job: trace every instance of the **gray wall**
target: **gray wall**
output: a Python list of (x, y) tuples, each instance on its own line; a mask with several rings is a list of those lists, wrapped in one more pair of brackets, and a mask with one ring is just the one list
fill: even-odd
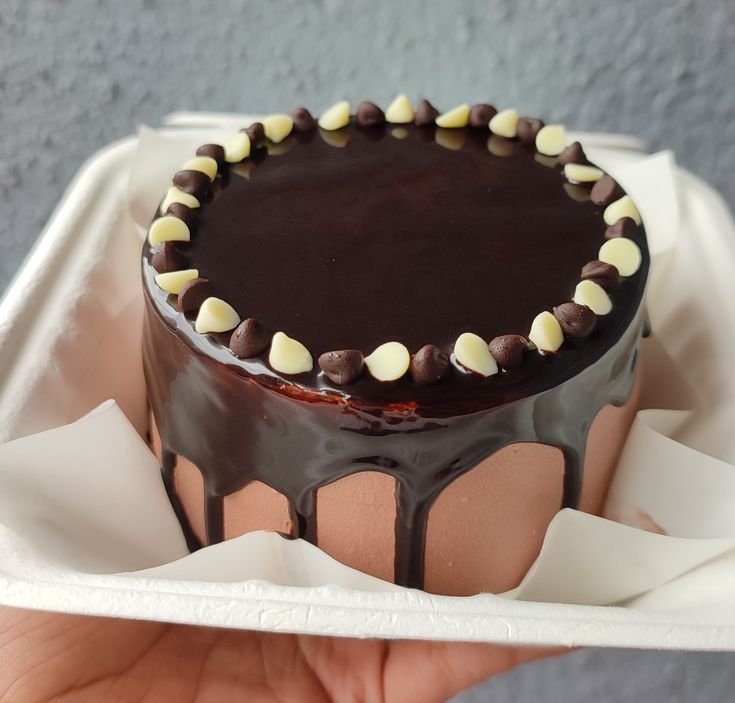
[(429, 97), (443, 108), (462, 101), (489, 100), (579, 128), (628, 132), (645, 137), (653, 148), (674, 147), (681, 162), (718, 186), (734, 203), (735, 114), (735, 1), (727, 0), (480, 0), (430, 2), (419, 0), (374, 0), (370, 3), (323, 0), (221, 1), (215, 3), (142, 0), (0, 0), (0, 188), (4, 215), (0, 220), (0, 288), (16, 268), (78, 165), (98, 147), (133, 130), (138, 122), (156, 123), (167, 112), (179, 109), (274, 111), (288, 109), (302, 103), (317, 110), (342, 97), (355, 101), (368, 97), (385, 105), (398, 90)]
[[(446, 108), (460, 101), (486, 100), (583, 129), (628, 132), (647, 138), (651, 148), (674, 147), (682, 164), (707, 178), (735, 203), (735, 90), (735, 2), (731, 0), (474, 0), (437, 2), (376, 0), (370, 3), (323, 0), (222, 1), (193, 3), (134, 0), (0, 0), (0, 193), (3, 205), (0, 221), (0, 291), (17, 268), (74, 172), (86, 157), (111, 140), (129, 134), (140, 121), (156, 124), (165, 113), (179, 109), (259, 111), (287, 110), (301, 103), (318, 110), (336, 99), (373, 99), (385, 105), (399, 89)], [(596, 651), (527, 667), (491, 683), (462, 700), (605, 701), (716, 701), (735, 689), (734, 659), (726, 655), (645, 654)]]

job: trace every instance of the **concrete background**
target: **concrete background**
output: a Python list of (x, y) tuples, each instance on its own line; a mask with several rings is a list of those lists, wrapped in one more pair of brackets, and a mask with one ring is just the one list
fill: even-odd
[[(716, 185), (732, 204), (735, 200), (735, 102), (735, 3), (731, 0), (471, 0), (444, 2), (374, 0), (370, 3), (323, 0), (220, 1), (216, 3), (168, 2), (149, 0), (0, 0), (0, 194), (3, 204), (0, 222), (0, 291), (9, 282), (81, 161), (105, 144), (132, 132), (140, 121), (155, 124), (169, 111), (183, 109), (284, 111), (303, 103), (317, 112), (336, 99), (372, 99), (385, 106), (398, 90), (430, 99), (442, 109), (463, 101), (488, 101), (582, 129), (625, 132), (644, 137), (652, 149), (673, 147), (680, 162)], [(665, 701), (670, 702), (731, 700), (735, 686), (735, 659), (730, 655), (589, 650), (522, 668), (459, 696), (459, 701)]]

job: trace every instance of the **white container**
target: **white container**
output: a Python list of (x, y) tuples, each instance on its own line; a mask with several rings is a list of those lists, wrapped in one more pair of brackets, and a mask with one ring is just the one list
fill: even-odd
[[(646, 160), (631, 150), (636, 142), (584, 134), (588, 154), (620, 179), (640, 203), (656, 256), (649, 305), (657, 338), (680, 373), (691, 381), (694, 412), (646, 410), (639, 414), (612, 491), (607, 512), (632, 527), (566, 510), (554, 519), (541, 556), (520, 588), (505, 596), (444, 597), (398, 588), (341, 566), (310, 545), (264, 533), (251, 534), (188, 556), (161, 486), (154, 460), (132, 428), (145, 432), (145, 399), (140, 356), (141, 294), (139, 264), (142, 229), (172, 173), (194, 144), (217, 139), (249, 119), (230, 115), (176, 115), (170, 121), (180, 125), (122, 140), (95, 154), (75, 178), (0, 307), (0, 442), (70, 424), (112, 397), (123, 412), (109, 404), (71, 426), (0, 446), (0, 603), (22, 607), (239, 628), (321, 634), (521, 643), (735, 650), (735, 506), (735, 468), (735, 409), (735, 233), (727, 208), (715, 192), (685, 171), (669, 169), (667, 156)], [(670, 536), (654, 535), (637, 529), (632, 509), (643, 505)], [(619, 602), (619, 606), (564, 604), (542, 600), (564, 600), (576, 603)], [(135, 155), (141, 139), (156, 162)], [(571, 569), (560, 556), (575, 552), (579, 564)], [(676, 386), (667, 376), (658, 386)]]

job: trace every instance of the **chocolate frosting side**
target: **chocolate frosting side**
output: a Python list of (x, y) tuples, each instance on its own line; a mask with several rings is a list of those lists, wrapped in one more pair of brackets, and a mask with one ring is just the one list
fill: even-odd
[[(570, 299), (584, 263), (596, 259), (605, 231), (601, 209), (588, 200), (589, 189), (565, 183), (553, 159), (539, 158), (531, 147), (509, 140), (489, 152), (487, 131), (422, 128), (402, 125), (401, 140), (391, 135), (396, 127), (346, 128), (349, 139), (343, 149), (330, 145), (315, 132), (296, 135), (274, 153), (228, 170), (201, 211), (193, 242), (181, 250), (185, 258), (242, 317), (253, 317), (304, 342), (314, 357), (332, 349), (357, 348), (367, 353), (383, 341), (401, 340), (413, 353), (429, 342), (449, 351), (459, 333), (470, 330), (488, 339), (499, 334), (527, 333), (534, 315)], [(517, 442), (540, 442), (560, 448), (565, 456), (564, 506), (578, 506), (583, 456), (591, 420), (605, 404), (624, 404), (631, 390), (645, 316), (642, 301), (650, 261), (642, 229), (634, 238), (644, 254), (641, 270), (612, 289), (613, 312), (599, 318), (590, 337), (566, 340), (557, 354), (528, 353), (521, 367), (484, 379), (451, 368), (437, 384), (419, 385), (408, 375), (394, 383), (380, 383), (366, 374), (349, 386), (337, 386), (318, 371), (285, 378), (268, 367), (267, 355), (240, 361), (227, 348), (229, 335), (199, 335), (193, 331), (192, 316), (181, 313), (154, 283), (148, 244), (144, 247), (143, 272), (146, 306), (143, 353), (149, 399), (165, 449), (164, 472), (168, 487), (176, 454), (185, 456), (201, 469), (205, 483), (207, 540), (212, 543), (223, 540), (223, 497), (258, 479), (288, 497), (301, 537), (316, 543), (316, 489), (360, 470), (379, 470), (397, 478), (396, 583), (421, 588), (426, 522), (432, 502), (451, 481), (503, 446)], [(439, 146), (448, 130), (459, 151)]]

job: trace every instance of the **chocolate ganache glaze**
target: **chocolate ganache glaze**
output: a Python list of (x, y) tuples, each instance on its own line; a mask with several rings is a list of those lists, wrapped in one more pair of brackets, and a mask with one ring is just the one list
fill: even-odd
[[(222, 169), (198, 211), (191, 241), (177, 246), (182, 268), (196, 268), (218, 297), (232, 305), (241, 318), (256, 317), (271, 331), (282, 330), (305, 345), (314, 357), (331, 350), (358, 349), (366, 354), (389, 340), (401, 341), (413, 353), (429, 342), (450, 353), (458, 334), (469, 330), (487, 339), (503, 334), (526, 334), (536, 314), (571, 299), (583, 265), (596, 259), (604, 237), (603, 207), (591, 203), (588, 187), (566, 183), (556, 159), (539, 155), (532, 146), (470, 127), (450, 130), (415, 125), (358, 127), (353, 123), (337, 132), (308, 131), (291, 135), (285, 142), (254, 150), (249, 161)], [(483, 378), (454, 364), (438, 383), (419, 385), (408, 374), (393, 382), (381, 382), (365, 373), (350, 385), (336, 385), (315, 365), (313, 371), (288, 377), (269, 366), (267, 351), (251, 359), (237, 359), (228, 348), (230, 333), (202, 335), (194, 331), (195, 314), (179, 312), (175, 299), (155, 285), (149, 244), (143, 248), (143, 273), (146, 301), (143, 356), (149, 400), (164, 448), (164, 477), (175, 505), (170, 476), (178, 454), (198, 466), (204, 478), (207, 542), (223, 540), (223, 497), (258, 479), (286, 496), (298, 525), (298, 535), (316, 544), (316, 489), (362, 469), (385, 472), (397, 480), (395, 582), (421, 588), (427, 515), (434, 500), (449, 483), (504, 446), (518, 442), (538, 442), (561, 448), (565, 459), (563, 507), (578, 505), (587, 432), (596, 413), (606, 404), (623, 405), (631, 391), (644, 322), (643, 297), (650, 260), (642, 227), (628, 233), (642, 251), (641, 270), (610, 288), (613, 310), (598, 317), (593, 332), (583, 339), (567, 338), (556, 354), (527, 353), (520, 367)]]

